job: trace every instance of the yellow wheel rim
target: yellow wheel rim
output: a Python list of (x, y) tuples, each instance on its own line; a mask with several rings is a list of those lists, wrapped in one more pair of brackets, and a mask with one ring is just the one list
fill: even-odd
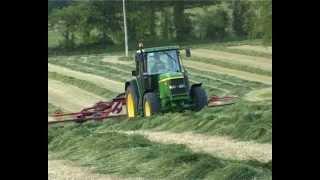
[(134, 102), (133, 97), (130, 92), (127, 96), (127, 109), (128, 117), (131, 118), (135, 116)]
[(144, 113), (146, 117), (150, 117), (151, 115), (151, 110), (150, 105), (148, 101), (146, 101), (144, 107)]

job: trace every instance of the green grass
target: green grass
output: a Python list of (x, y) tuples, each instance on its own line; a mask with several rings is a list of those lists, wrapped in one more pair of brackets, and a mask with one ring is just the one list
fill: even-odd
[(272, 175), (272, 162), (266, 163), (262, 163), (255, 161), (237, 161), (220, 159), (204, 153), (194, 153), (184, 145), (154, 143), (140, 135), (128, 135), (112, 132), (98, 133), (102, 125), (95, 123), (88, 123), (81, 125), (71, 125), (64, 127), (52, 127), (48, 129), (48, 149), (52, 158), (65, 159), (75, 161), (83, 166), (91, 166), (97, 173), (119, 175), (127, 177), (143, 177), (147, 179), (229, 179), (228, 180), (261, 178), (264, 179), (271, 179)]
[(263, 143), (272, 143), (272, 105), (270, 101), (269, 104), (263, 103), (249, 103), (244, 101), (240, 101), (235, 104), (226, 106), (211, 108), (206, 108), (198, 112), (189, 111), (173, 113), (167, 113), (164, 115), (157, 115), (147, 118), (140, 117), (132, 121), (125, 118), (120, 119), (111, 119), (103, 123), (102, 128), (113, 130), (133, 130), (150, 129), (154, 130), (180, 132), (191, 131), (193, 132), (210, 135), (217, 135), (230, 136), (235, 139), (242, 140), (252, 140)]

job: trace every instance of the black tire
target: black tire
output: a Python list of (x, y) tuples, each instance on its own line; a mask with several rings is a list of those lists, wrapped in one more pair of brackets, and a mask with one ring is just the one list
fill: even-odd
[(138, 98), (137, 93), (135, 89), (132, 85), (129, 85), (126, 90), (126, 103), (129, 103), (128, 102), (128, 97), (129, 93), (132, 95), (133, 99), (134, 112), (134, 116), (133, 117), (129, 117), (128, 106), (128, 104), (127, 104), (127, 108), (126, 109), (128, 117), (131, 118), (136, 117), (138, 114)]
[(145, 106), (147, 101), (149, 103), (150, 107), (151, 114), (149, 115), (152, 115), (160, 112), (160, 108), (161, 108), (160, 104), (160, 100), (159, 99), (155, 93), (149, 92), (150, 93), (146, 93), (144, 96), (143, 104), (144, 116), (147, 116), (145, 110)]
[(191, 96), (194, 106), (193, 110), (195, 111), (199, 111), (206, 106), (207, 106), (208, 102), (207, 98), (207, 94), (202, 87), (198, 86), (191, 88)]

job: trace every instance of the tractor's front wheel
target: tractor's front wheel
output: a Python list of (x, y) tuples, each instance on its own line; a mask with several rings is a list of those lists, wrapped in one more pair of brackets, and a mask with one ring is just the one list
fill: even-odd
[(207, 106), (208, 102), (207, 104), (208, 99), (207, 101), (207, 95), (204, 89), (199, 86), (198, 86), (191, 88), (191, 97), (193, 101), (194, 106), (193, 110), (196, 111), (200, 111), (203, 107)]
[(150, 116), (159, 112), (160, 112), (160, 101), (159, 99), (155, 93), (146, 93), (144, 96), (143, 106), (144, 112), (144, 116), (146, 117), (150, 117)]
[(127, 87), (126, 92), (126, 104), (127, 114), (129, 118), (133, 118), (137, 116), (137, 106), (138, 100), (137, 95), (135, 90), (132, 86), (128, 86), (130, 87)]

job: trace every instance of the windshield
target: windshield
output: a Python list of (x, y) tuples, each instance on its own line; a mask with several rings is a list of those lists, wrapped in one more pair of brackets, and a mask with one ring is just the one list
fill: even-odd
[(153, 52), (147, 53), (147, 70), (148, 74), (159, 74), (171, 72), (178, 72), (182, 71), (180, 69), (179, 61), (178, 57), (177, 50), (167, 50), (169, 51), (165, 51)]

